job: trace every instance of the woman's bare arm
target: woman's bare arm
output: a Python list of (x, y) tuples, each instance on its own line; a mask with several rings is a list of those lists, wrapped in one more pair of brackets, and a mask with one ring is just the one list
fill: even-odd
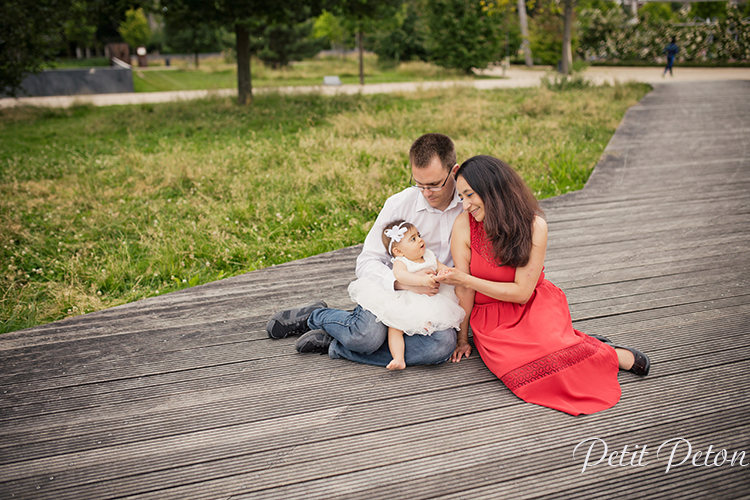
[[(547, 234), (547, 224), (541, 217), (537, 216), (534, 222), (532, 238), (532, 248), (529, 261), (525, 266), (517, 268), (514, 282), (496, 282), (482, 279), (472, 276), (457, 265), (456, 268), (444, 271), (442, 275), (436, 277), (437, 281), (453, 285), (457, 287), (464, 287), (501, 301), (525, 304), (533, 293), (543, 268), (546, 254)], [(454, 254), (454, 263), (456, 259)]]
[[(469, 215), (464, 211), (455, 221), (451, 238), (451, 252), (454, 262), (455, 268), (468, 276), (471, 257)], [(464, 357), (470, 357), (471, 347), (468, 341), (468, 333), (471, 311), (474, 304), (474, 290), (458, 284), (455, 291), (459, 300), (459, 304), (464, 310), (466, 314), (457, 333), (457, 345), (451, 358), (451, 362), (458, 362)], [(446, 268), (443, 272), (451, 272), (452, 268)]]

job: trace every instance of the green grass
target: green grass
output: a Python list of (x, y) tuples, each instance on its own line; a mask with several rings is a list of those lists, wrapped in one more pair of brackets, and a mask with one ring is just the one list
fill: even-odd
[(362, 242), (385, 199), (409, 183), (408, 148), (416, 137), (431, 130), (446, 133), (455, 140), (460, 161), (476, 154), (493, 154), (515, 166), (541, 198), (581, 188), (626, 110), (646, 93), (647, 86), (634, 84), (553, 92), (545, 88), (492, 91), (452, 89), (402, 95), (306, 96), (260, 95), (252, 106), (236, 107), (234, 98), (103, 108), (85, 106), (63, 109), (12, 108), (0, 112), (0, 331), (11, 331), (168, 292)]
[[(155, 69), (141, 70), (133, 67), (133, 78), (135, 92), (153, 92), (162, 91), (237, 88), (236, 66), (217, 59), (202, 62), (197, 70), (186, 61), (181, 61), (170, 69)], [(296, 62), (285, 68), (273, 69), (254, 59), (251, 66), (253, 87), (302, 86), (321, 85), (324, 76), (331, 75), (339, 76), (343, 84), (359, 84), (359, 72), (357, 59), (350, 56), (345, 60), (334, 58)], [(394, 66), (379, 65), (374, 57), (366, 57), (364, 66), (365, 82), (369, 84), (391, 82), (438, 80), (460, 80), (468, 78), (463, 72), (445, 69), (423, 62), (409, 62)]]
[(54, 61), (50, 61), (45, 69), (81, 68), (98, 67), (106, 67), (110, 65), (108, 57), (93, 57), (92, 58), (82, 59), (58, 59)]

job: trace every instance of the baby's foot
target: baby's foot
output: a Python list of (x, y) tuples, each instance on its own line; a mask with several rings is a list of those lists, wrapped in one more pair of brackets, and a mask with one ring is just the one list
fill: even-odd
[(406, 365), (404, 360), (403, 359), (397, 360), (398, 359), (393, 359), (386, 367), (387, 369), (392, 370), (401, 370), (405, 369)]

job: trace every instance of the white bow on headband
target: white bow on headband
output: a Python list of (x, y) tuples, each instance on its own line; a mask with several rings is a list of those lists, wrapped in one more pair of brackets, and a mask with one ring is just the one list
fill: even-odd
[(388, 248), (389, 254), (392, 254), (392, 246), (394, 242), (398, 243), (402, 240), (404, 235), (407, 231), (407, 227), (400, 227), (407, 222), (403, 222), (399, 225), (395, 225), (390, 229), (385, 229), (384, 234), (391, 239)]

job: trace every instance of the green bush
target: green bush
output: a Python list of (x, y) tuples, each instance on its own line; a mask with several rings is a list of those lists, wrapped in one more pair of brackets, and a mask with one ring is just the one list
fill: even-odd
[(505, 37), (501, 29), (499, 16), (490, 15), (483, 10), (482, 2), (474, 0), (432, 0), (426, 3), (426, 14), (430, 31), (428, 48), (430, 55), (430, 60), (443, 67), (459, 69), (470, 74), (474, 68), (484, 68), (501, 58), (501, 49)]
[(664, 48), (674, 36), (680, 49), (678, 61), (706, 62), (719, 61), (727, 62), (742, 61), (750, 61), (750, 23), (744, 18), (748, 13), (733, 5), (726, 5), (726, 17), (713, 24), (684, 25), (690, 18), (683, 17), (679, 19), (682, 23), (665, 22), (660, 14), (647, 10), (642, 12), (636, 24), (629, 23), (627, 15), (621, 11), (611, 10), (606, 12), (596, 9), (583, 9), (578, 17), (577, 28), (580, 34), (581, 43), (578, 49), (578, 55), (582, 57), (616, 62), (637, 60), (662, 61)]

